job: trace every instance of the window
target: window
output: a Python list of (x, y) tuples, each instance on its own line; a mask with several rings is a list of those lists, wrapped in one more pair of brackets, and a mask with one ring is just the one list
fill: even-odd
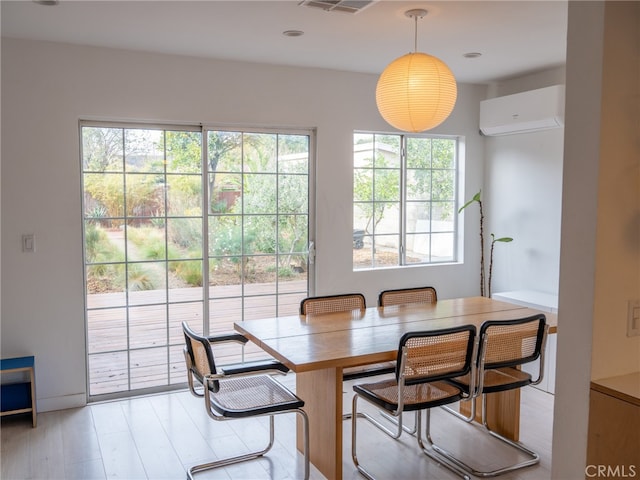
[(456, 250), (458, 141), (457, 137), (435, 137), (366, 133), (354, 133), (354, 165), (353, 266), (354, 270), (388, 267), (401, 265), (432, 264), (458, 261)]

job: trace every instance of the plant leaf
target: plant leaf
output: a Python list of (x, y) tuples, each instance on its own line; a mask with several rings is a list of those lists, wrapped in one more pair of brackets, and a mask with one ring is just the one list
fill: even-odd
[(513, 238), (509, 237), (503, 237), (492, 240), (495, 242), (506, 242), (506, 243), (514, 241), (513, 240)]
[(467, 202), (461, 207), (459, 208), (458, 213), (459, 213), (468, 206), (474, 202), (480, 202), (481, 194), (481, 190), (474, 195), (472, 199)]

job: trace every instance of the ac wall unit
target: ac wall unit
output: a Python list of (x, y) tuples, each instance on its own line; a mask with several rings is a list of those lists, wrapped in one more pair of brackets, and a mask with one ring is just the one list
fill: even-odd
[(482, 134), (489, 136), (513, 134), (562, 127), (564, 123), (564, 84), (552, 86), (520, 93), (485, 100), (480, 102), (480, 130)]

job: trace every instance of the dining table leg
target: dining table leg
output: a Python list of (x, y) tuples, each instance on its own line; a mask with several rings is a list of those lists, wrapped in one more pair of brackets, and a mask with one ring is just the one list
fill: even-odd
[[(342, 476), (342, 422), (343, 395), (342, 368), (330, 368), (296, 373), (296, 393), (305, 403), (304, 409), (309, 419), (309, 437), (310, 461), (328, 480), (340, 480)], [(301, 423), (298, 419), (297, 434), (297, 449), (302, 451)]]
[[(487, 423), (492, 430), (512, 440), (519, 441), (520, 409), (520, 389), (507, 390), (509, 391), (486, 394), (487, 410)], [(475, 421), (481, 422), (481, 407), (482, 397), (476, 397), (476, 408)], [(470, 407), (469, 402), (460, 402), (460, 412), (468, 416), (470, 413)]]

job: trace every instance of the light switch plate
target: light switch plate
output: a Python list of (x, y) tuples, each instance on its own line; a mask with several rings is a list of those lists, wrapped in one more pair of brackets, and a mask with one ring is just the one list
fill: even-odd
[(640, 335), (640, 300), (628, 300), (628, 315), (627, 336), (629, 337), (636, 336)]
[(26, 253), (31, 253), (35, 252), (35, 235), (33, 234), (23, 234), (22, 237), (22, 251)]

